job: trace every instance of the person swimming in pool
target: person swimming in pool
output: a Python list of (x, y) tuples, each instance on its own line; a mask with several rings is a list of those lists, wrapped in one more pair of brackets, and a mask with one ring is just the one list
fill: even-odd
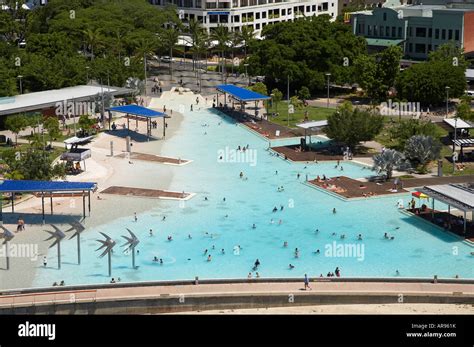
[(256, 229), (256, 225), (254, 224), (253, 223), (252, 229)]
[(288, 242), (286, 241), (284, 241), (283, 247), (288, 247)]
[(315, 254), (320, 254), (320, 250), (318, 248), (315, 252)]
[(295, 258), (299, 258), (299, 252), (298, 248), (295, 248), (295, 250), (294, 254)]
[(362, 240), (362, 236), (360, 233), (358, 236), (358, 240)]
[(336, 214), (336, 208), (333, 208), (332, 212), (334, 213), (332, 214)]
[(294, 269), (295, 266), (290, 263), (289, 265), (289, 269)]
[(272, 211), (273, 212), (277, 212), (278, 210), (276, 206), (275, 206)]
[(207, 260), (209, 263), (212, 259), (211, 256), (209, 253)]

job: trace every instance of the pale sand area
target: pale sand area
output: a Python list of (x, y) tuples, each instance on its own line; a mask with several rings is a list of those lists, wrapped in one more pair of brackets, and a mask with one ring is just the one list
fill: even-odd
[[(114, 156), (126, 151), (125, 135), (121, 137), (103, 132), (86, 147), (92, 149), (92, 158), (86, 160), (86, 172), (76, 176), (67, 176), (69, 181), (90, 181), (98, 183), (98, 191), (91, 196), (91, 215), (86, 218), (84, 222), (86, 229), (104, 224), (117, 218), (128, 216), (132, 218), (134, 211), (138, 214), (160, 206), (160, 200), (143, 198), (108, 195), (100, 195), (101, 200), (97, 199), (98, 192), (113, 185), (166, 190), (170, 185), (174, 171), (180, 167), (137, 160), (130, 164), (128, 159), (110, 157), (110, 141), (114, 142)], [(45, 198), (46, 226), (41, 225), (41, 198), (32, 198), (15, 206), (15, 214), (12, 215), (9, 208), (4, 209), (5, 227), (12, 231), (16, 230), (16, 221), (21, 214), (26, 223), (26, 231), (17, 234), (10, 244), (30, 244), (28, 257), (10, 257), (10, 271), (7, 272), (3, 253), (0, 257), (0, 289), (23, 288), (30, 287), (33, 281), (36, 269), (43, 266), (43, 256), (47, 254), (48, 247), (53, 241), (43, 242), (49, 235), (43, 230), (53, 230), (47, 223), (52, 223), (64, 230), (69, 228), (68, 221), (75, 220), (82, 220), (82, 198), (57, 198), (53, 199), (54, 215), (50, 216), (50, 200)], [(166, 140), (162, 139), (162, 119), (158, 119), (158, 129), (152, 129), (152, 135), (159, 139), (146, 141), (146, 122), (139, 122), (139, 136), (130, 135), (138, 141), (133, 141), (132, 151), (153, 154), (162, 154), (162, 148)], [(164, 92), (161, 98), (152, 98), (149, 107), (161, 111), (164, 105), (179, 101), (188, 105), (196, 100), (196, 95), (188, 92), (177, 97), (170, 92)], [(170, 138), (178, 131), (184, 115), (174, 108), (171, 118), (167, 119), (166, 139)], [(115, 120), (119, 130), (122, 123), (126, 123), (126, 119), (120, 118)], [(50, 258), (47, 267), (57, 267), (57, 262)], [(130, 129), (135, 130), (135, 121), (130, 121)], [(187, 158), (184, 148), (181, 158)], [(167, 105), (167, 114), (172, 109)], [(117, 133), (127, 133), (121, 130)]]
[(235, 309), (182, 312), (176, 314), (229, 314), (233, 315), (240, 314), (256, 314), (260, 315), (265, 314), (279, 315), (290, 314), (336, 314), (348, 315), (352, 314), (356, 315), (365, 314), (391, 314), (395, 315), (400, 314), (411, 314), (415, 315), (426, 314), (466, 314), (473, 315), (473, 305), (459, 304), (354, 304), (348, 305), (342, 304), (340, 305), (326, 305), (283, 307), (258, 308), (254, 309)]

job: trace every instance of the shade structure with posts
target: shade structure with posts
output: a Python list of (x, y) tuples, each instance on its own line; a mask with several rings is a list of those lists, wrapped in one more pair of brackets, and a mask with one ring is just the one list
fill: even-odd
[(163, 118), (163, 139), (166, 135), (166, 123), (165, 119), (170, 117), (166, 114), (162, 112), (157, 111), (141, 106), (132, 104), (130, 105), (118, 106), (107, 109), (114, 112), (122, 113), (127, 115), (127, 128), (130, 132), (130, 118), (133, 116), (136, 122), (136, 126), (138, 127), (138, 121), (146, 121), (147, 125), (147, 136), (149, 140), (152, 136), (151, 132), (152, 126), (152, 119), (159, 118)]
[[(54, 181), (17, 180), (4, 180), (2, 184), (0, 184), (0, 194), (12, 194), (12, 214), (14, 211), (14, 199), (15, 194), (28, 193), (34, 194), (42, 199), (42, 217), (43, 225), (45, 222), (45, 213), (44, 198), (48, 196), (50, 197), (51, 207), (51, 214), (53, 214), (53, 206), (52, 202), (53, 196), (63, 197), (69, 195), (74, 196), (78, 194), (82, 196), (83, 200), (83, 218), (86, 218), (86, 207), (85, 202), (86, 194), (88, 197), (88, 210), (90, 215), (91, 210), (90, 199), (90, 193), (97, 190), (97, 184), (93, 182), (76, 182)], [(3, 199), (0, 199), (0, 224), (3, 224)]]
[(239, 102), (241, 106), (241, 110), (243, 109), (243, 105), (247, 102), (255, 102), (255, 116), (257, 116), (258, 102), (261, 101), (270, 100), (271, 97), (258, 93), (248, 89), (239, 87), (235, 85), (229, 84), (224, 84), (216, 86), (217, 93), (216, 98), (217, 96), (217, 106), (219, 106), (219, 93), (224, 94), (224, 105), (227, 106), (227, 95), (230, 95), (230, 97)]

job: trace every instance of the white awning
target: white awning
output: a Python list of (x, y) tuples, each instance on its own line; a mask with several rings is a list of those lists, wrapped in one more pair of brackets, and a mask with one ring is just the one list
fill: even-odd
[(94, 136), (92, 136), (81, 138), (75, 136), (64, 140), (64, 142), (66, 145), (70, 145), (79, 144), (91, 141)]
[(323, 120), (319, 121), (313, 121), (296, 124), (296, 126), (303, 129), (307, 129), (323, 127), (328, 125), (328, 121), (326, 120)]
[(454, 129), (454, 128), (461, 129), (469, 129), (474, 128), (474, 126), (467, 122), (459, 118), (457, 118), (457, 120), (454, 118), (449, 118), (442, 120), (446, 123)]

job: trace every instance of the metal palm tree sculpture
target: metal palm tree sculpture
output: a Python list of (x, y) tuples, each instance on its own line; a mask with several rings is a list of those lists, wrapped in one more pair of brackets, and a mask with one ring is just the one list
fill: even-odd
[(10, 266), (9, 261), (9, 247), (8, 242), (12, 240), (15, 236), (13, 233), (6, 229), (7, 228), (2, 227), (2, 228), (4, 231), (3, 236), (2, 234), (3, 241), (4, 239), (3, 244), (5, 248), (6, 264), (6, 268), (8, 271)]
[(77, 242), (78, 262), (79, 266), (81, 264), (81, 260), (80, 241), (80, 237), (81, 233), (85, 230), (84, 226), (79, 222), (74, 221), (68, 224), (72, 225), (71, 226), (71, 228), (67, 230), (66, 231), (66, 232), (75, 231), (73, 235), (69, 238), (71, 239), (75, 237), (77, 237)]
[(113, 248), (114, 246), (115, 248), (116, 243), (114, 240), (104, 233), (100, 232), (106, 239), (104, 240), (96, 240), (102, 244), (96, 251), (99, 250), (104, 249), (102, 253), (99, 257), (101, 258), (105, 256), (106, 255), (108, 255), (108, 263), (109, 277), (110, 277), (112, 272), (111, 261), (111, 256)]
[(136, 269), (135, 262), (135, 247), (139, 244), (139, 240), (136, 236), (131, 230), (127, 228), (127, 230), (129, 233), (131, 237), (126, 236), (122, 236), (123, 238), (127, 240), (127, 242), (121, 247), (127, 247), (125, 248), (124, 252), (128, 250), (132, 252), (132, 265), (133, 269)]
[(52, 224), (51, 225), (55, 231), (54, 232), (46, 230), (45, 231), (51, 235), (51, 236), (44, 241), (48, 241), (54, 238), (54, 242), (48, 247), (50, 248), (55, 247), (53, 246), (57, 245), (58, 253), (58, 269), (61, 269), (61, 250), (60, 245), (62, 240), (66, 235), (56, 226)]

